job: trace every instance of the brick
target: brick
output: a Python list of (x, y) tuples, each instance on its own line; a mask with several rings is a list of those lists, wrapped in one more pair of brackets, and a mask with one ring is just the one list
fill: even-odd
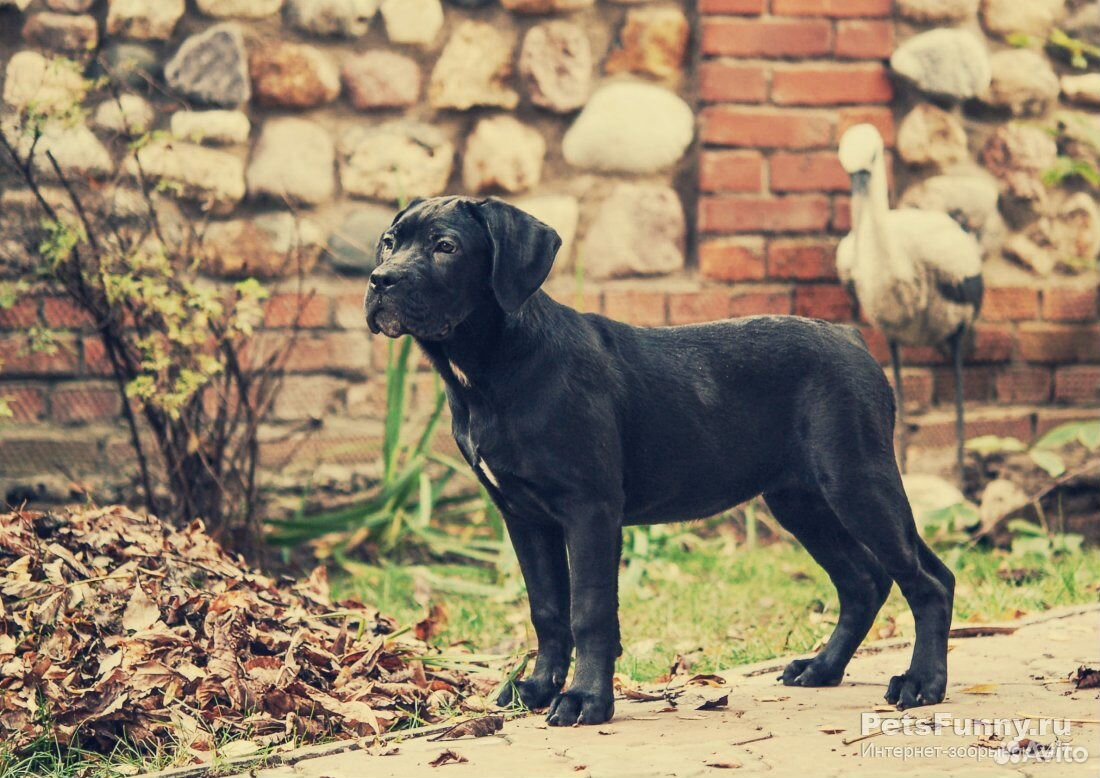
[(0, 425), (8, 422), (23, 423), (30, 423), (40, 421), (46, 416), (46, 389), (41, 386), (18, 384), (0, 383), (0, 399), (5, 400), (12, 413), (12, 418), (0, 420)]
[(886, 365), (890, 362), (890, 358), (888, 344), (884, 334), (880, 330), (875, 329), (868, 325), (861, 325), (859, 330), (870, 352), (874, 358), (882, 364)]
[(76, 374), (79, 365), (76, 338), (70, 335), (61, 334), (54, 337), (55, 347), (52, 353), (32, 350), (30, 337), (20, 335), (0, 336), (0, 362), (5, 378), (16, 376), (55, 376)]
[(336, 326), (341, 329), (366, 331), (368, 327), (366, 322), (364, 310), (364, 295), (361, 291), (355, 293), (338, 295), (334, 301), (334, 317)]
[(796, 287), (794, 297), (794, 313), (798, 315), (838, 322), (852, 321), (854, 313), (850, 297), (841, 286), (833, 284), (810, 284)]
[(700, 272), (705, 278), (716, 281), (733, 282), (764, 279), (766, 272), (763, 238), (751, 238), (706, 240), (701, 245), (699, 251)]
[(845, 195), (839, 195), (832, 198), (832, 204), (830, 221), (829, 225), (832, 232), (836, 233), (845, 234), (851, 230), (851, 201), (849, 196)]
[(760, 287), (740, 288), (734, 291), (730, 298), (729, 316), (734, 317), (757, 315), (786, 315), (792, 312), (792, 290), (788, 287)]
[(88, 330), (94, 328), (95, 322), (91, 315), (72, 301), (62, 297), (50, 296), (43, 299), (43, 318), (47, 327), (58, 329), (67, 329)]
[(16, 301), (11, 308), (0, 307), (0, 330), (13, 330), (17, 331), (26, 330), (38, 324), (39, 319), (37, 298), (29, 295)]
[(769, 180), (772, 191), (778, 192), (831, 191), (842, 191), (847, 192), (850, 188), (850, 179), (839, 162), (834, 152), (793, 153), (789, 152), (779, 152), (772, 155), (769, 161), (770, 176)]
[(775, 58), (786, 57), (809, 57), (832, 53), (832, 26), (827, 20), (749, 19), (727, 18), (706, 18), (702, 24), (701, 48), (705, 55)]
[(763, 155), (757, 151), (726, 151), (704, 150), (701, 155), (700, 170), (700, 188), (706, 192), (762, 192), (765, 166)]
[(702, 102), (761, 103), (767, 99), (767, 73), (763, 67), (722, 61), (705, 61), (700, 66), (699, 72), (700, 82), (699, 91)]
[(1009, 327), (992, 325), (979, 322), (975, 327), (973, 339), (973, 346), (965, 358), (969, 362), (994, 363), (1011, 361), (1015, 350), (1015, 339), (1012, 331)]
[(323, 372), (357, 376), (363, 375), (369, 372), (371, 363), (371, 339), (361, 333), (353, 332), (342, 332), (319, 334), (303, 333), (299, 335), (291, 348), (286, 361), (286, 371), (292, 373), (304, 373)]
[(714, 289), (706, 289), (691, 292), (674, 292), (669, 294), (669, 323), (674, 325), (705, 322), (729, 318), (729, 291)]
[(759, 148), (779, 148), (790, 149), (831, 147), (833, 140), (833, 119), (828, 113), (777, 110), (730, 106), (710, 106), (703, 110), (701, 116), (702, 128), (701, 135), (705, 143), (724, 146)]
[(1100, 361), (1100, 325), (1087, 326), (1066, 324), (1030, 323), (1020, 324), (1019, 334), (1020, 354), (1025, 361), (1043, 364), (1090, 362)]
[(311, 419), (323, 419), (343, 410), (343, 393), (347, 388), (347, 382), (327, 376), (286, 376), (273, 406), (273, 419), (285, 421), (301, 421)]
[(835, 251), (835, 244), (830, 241), (793, 239), (773, 239), (768, 247), (767, 274), (769, 278), (784, 280), (836, 280)]
[(626, 289), (606, 289), (604, 293), (604, 312), (610, 318), (642, 326), (663, 326), (667, 321), (667, 303), (666, 294), (661, 291)]
[(988, 287), (985, 291), (982, 304), (981, 316), (983, 320), (994, 322), (1004, 322), (1028, 320), (1038, 318), (1039, 308), (1039, 294), (1036, 289), (1026, 286), (1017, 287)]
[(82, 339), (83, 371), (86, 375), (108, 376), (113, 374), (113, 369), (102, 341), (99, 337), (86, 337)]
[(35, 476), (45, 473), (63, 472), (68, 473), (84, 473), (95, 472), (105, 464), (98, 440), (85, 438), (74, 439), (70, 430), (63, 435), (58, 431), (42, 431), (41, 437), (14, 437), (0, 436), (0, 461), (3, 465), (3, 473), (6, 478), (28, 475)]
[(838, 58), (859, 59), (888, 59), (895, 47), (894, 24), (890, 21), (846, 20), (837, 22), (835, 50)]
[(1086, 365), (1078, 365), (1056, 368), (1054, 376), (1054, 399), (1059, 402), (1079, 404), (1100, 402), (1100, 366)]
[(1042, 317), (1049, 321), (1070, 322), (1091, 321), (1097, 318), (1100, 301), (1100, 288), (1051, 287), (1044, 290), (1042, 297)]
[(699, 230), (704, 233), (723, 232), (730, 233), (753, 232), (816, 232), (824, 229), (829, 220), (829, 198), (817, 195), (791, 195), (777, 198), (771, 197), (737, 196), (706, 196), (699, 201)]
[(1069, 423), (1095, 421), (1097, 417), (1097, 409), (1051, 408), (1041, 408), (1036, 415), (1035, 434), (1036, 440), (1057, 427)]
[(1050, 369), (1041, 367), (1021, 365), (1004, 368), (996, 375), (995, 386), (997, 399), (1003, 403), (1045, 403), (1050, 401), (1052, 386), (1052, 375)]
[[(934, 396), (934, 383), (932, 371), (924, 368), (902, 368), (902, 379), (905, 403), (905, 409), (909, 412), (919, 412), (927, 410), (932, 405)], [(893, 390), (895, 386), (892, 367), (884, 371), (888, 382)]]
[(327, 297), (317, 293), (287, 293), (272, 295), (265, 305), (264, 325), (269, 328), (288, 328), (296, 326), (303, 328), (323, 328), (331, 325), (330, 301)]
[(805, 16), (839, 18), (872, 17), (888, 17), (893, 9), (893, 0), (772, 0), (772, 13), (781, 16)]
[(585, 290), (579, 291), (574, 283), (567, 284), (553, 285), (549, 288), (543, 287), (545, 291), (557, 302), (581, 312), (599, 313), (602, 309), (602, 293), (598, 291)]
[(746, 15), (761, 14), (765, 11), (766, 0), (700, 0), (699, 11), (704, 14), (742, 14)]
[(877, 64), (825, 65), (818, 64), (794, 65), (776, 69), (772, 77), (771, 98), (776, 105), (811, 106), (845, 105), (869, 103), (888, 103), (893, 97), (893, 88), (885, 66)]
[(112, 420), (118, 417), (122, 411), (119, 391), (114, 385), (104, 382), (81, 382), (56, 388), (50, 396), (51, 417), (57, 422), (66, 424), (83, 423)]
[[(987, 366), (969, 367), (964, 366), (963, 379), (964, 401), (969, 402), (991, 402), (995, 397), (995, 369)], [(955, 401), (955, 384), (953, 367), (939, 366), (931, 370), (934, 386), (934, 403), (942, 405), (953, 405)]]
[[(837, 137), (842, 136), (845, 131), (856, 124), (869, 123), (876, 127), (879, 131), (887, 148), (893, 148), (896, 142), (896, 127), (893, 110), (889, 107), (875, 106), (858, 106), (841, 108), (838, 113)], [(888, 166), (888, 170), (892, 170), (892, 166)]]
[[(964, 433), (966, 439), (987, 435), (995, 435), (1003, 437), (1014, 437), (1026, 442), (1031, 439), (1033, 427), (1032, 416), (1028, 411), (1006, 410), (981, 415), (970, 413), (966, 415)], [(956, 438), (954, 412), (945, 411), (932, 419), (921, 419), (913, 420), (917, 427), (916, 431), (910, 438), (910, 445), (915, 447), (930, 448), (954, 447)]]

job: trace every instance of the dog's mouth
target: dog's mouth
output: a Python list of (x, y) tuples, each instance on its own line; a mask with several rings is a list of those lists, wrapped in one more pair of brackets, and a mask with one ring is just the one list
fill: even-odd
[(390, 338), (396, 338), (402, 336), (406, 331), (396, 310), (388, 306), (379, 308), (368, 315), (368, 325), (372, 332), (380, 333)]

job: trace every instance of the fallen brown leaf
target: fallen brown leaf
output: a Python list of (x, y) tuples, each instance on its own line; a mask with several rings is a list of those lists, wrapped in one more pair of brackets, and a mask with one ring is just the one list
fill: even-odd
[(428, 738), (433, 741), (455, 740), (465, 737), (479, 738), (493, 735), (502, 730), (504, 726), (504, 717), (497, 715), (491, 715), (460, 722), (436, 736)]
[(1072, 679), (1076, 689), (1081, 689), (1100, 688), (1100, 671), (1084, 666), (1080, 666), (1077, 670)]
[(445, 750), (439, 754), (436, 758), (429, 762), (430, 767), (436, 768), (450, 764), (455, 764), (468, 762), (467, 758), (451, 750)]

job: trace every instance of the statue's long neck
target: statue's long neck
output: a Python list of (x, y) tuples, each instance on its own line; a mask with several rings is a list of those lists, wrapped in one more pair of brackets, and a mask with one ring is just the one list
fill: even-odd
[(866, 192), (853, 195), (852, 204), (853, 225), (852, 230), (856, 245), (856, 263), (860, 265), (857, 278), (876, 278), (884, 282), (909, 279), (912, 275), (912, 268), (904, 262), (897, 244), (889, 232), (888, 222), (889, 212), (888, 181), (884, 156), (881, 152), (876, 157)]

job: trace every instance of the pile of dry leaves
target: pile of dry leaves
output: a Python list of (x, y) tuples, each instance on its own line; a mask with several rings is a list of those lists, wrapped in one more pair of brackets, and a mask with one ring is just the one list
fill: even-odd
[(430, 669), (416, 659), (432, 651), (412, 634), (395, 635), (395, 623), (356, 603), (331, 603), (323, 570), (298, 584), (280, 583), (251, 571), (220, 548), (197, 523), (179, 532), (155, 519), (116, 507), (61, 514), (17, 513), (0, 516), (0, 741), (19, 750), (42, 735), (107, 751), (122, 738), (144, 746), (168, 745), (190, 751), (196, 761), (207, 760), (215, 745), (231, 737), (266, 746), (330, 736), (351, 737), (382, 733), (413, 719), (434, 721), (471, 689), (471, 681), (460, 674)]

